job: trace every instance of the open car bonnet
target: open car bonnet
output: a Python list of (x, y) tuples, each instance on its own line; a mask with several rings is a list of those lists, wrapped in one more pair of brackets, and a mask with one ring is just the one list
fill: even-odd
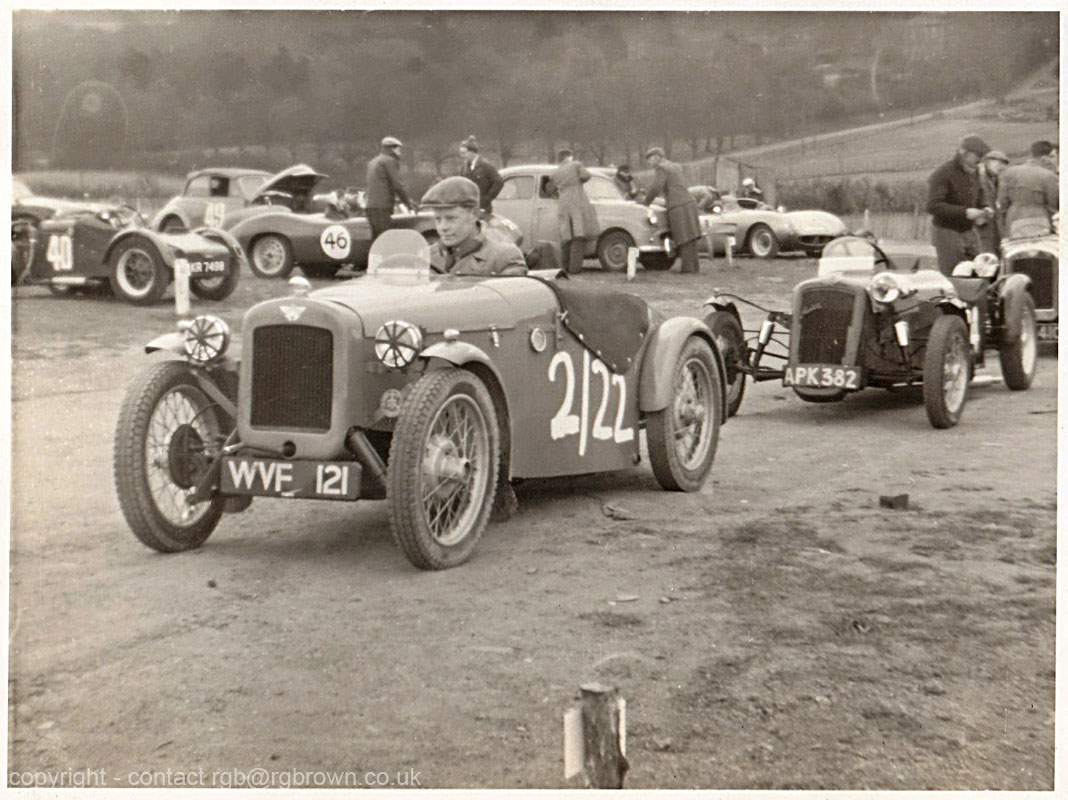
[(327, 176), (304, 164), (298, 164), (281, 171), (270, 178), (258, 189), (254, 199), (261, 198), (271, 192), (282, 192), (297, 197), (304, 197), (309, 195), (314, 187)]

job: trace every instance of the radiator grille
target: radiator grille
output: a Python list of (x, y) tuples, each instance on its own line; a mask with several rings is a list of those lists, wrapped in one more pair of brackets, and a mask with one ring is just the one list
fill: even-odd
[(1056, 294), (1055, 277), (1057, 265), (1052, 258), (1045, 257), (1015, 258), (1011, 263), (1011, 272), (1020, 273), (1032, 278), (1031, 293), (1037, 309), (1050, 309), (1056, 306)]
[(840, 291), (815, 288), (804, 291), (800, 309), (798, 358), (800, 363), (838, 364), (843, 362), (854, 305), (854, 295)]
[(253, 332), (251, 426), (326, 430), (330, 429), (333, 388), (333, 336), (330, 330), (317, 327), (293, 325), (275, 325), (257, 327)]

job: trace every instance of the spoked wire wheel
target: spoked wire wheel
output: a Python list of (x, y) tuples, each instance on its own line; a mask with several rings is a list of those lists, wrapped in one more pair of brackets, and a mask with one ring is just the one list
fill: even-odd
[(199, 546), (212, 532), (222, 512), (223, 499), (216, 496), (191, 505), (188, 498), (219, 456), (222, 436), (215, 406), (197, 385), (189, 369), (183, 362), (167, 361), (152, 366), (130, 390), (124, 400), (115, 437), (115, 481), (121, 508), (134, 534), (149, 547), (166, 552), (181, 551)]
[(665, 489), (691, 491), (700, 489), (712, 465), (718, 440), (723, 401), (718, 370), (711, 348), (705, 341), (693, 336), (682, 349), (674, 369), (672, 395), (667, 407), (648, 416), (646, 428), (650, 458), (655, 477)]
[(400, 414), (391, 447), (388, 477), (391, 525), (395, 536), (413, 565), (426, 569), (442, 569), (460, 564), (468, 558), (483, 531), (492, 508), (499, 462), (499, 429), (492, 401), (481, 379), (466, 370), (450, 369), (433, 372), (420, 379), (411, 389)]
[(931, 329), (924, 357), (923, 390), (925, 405), (931, 424), (936, 428), (948, 428), (957, 424), (964, 408), (969, 380), (970, 350), (967, 327), (962, 319), (954, 315), (944, 315), (937, 318)]

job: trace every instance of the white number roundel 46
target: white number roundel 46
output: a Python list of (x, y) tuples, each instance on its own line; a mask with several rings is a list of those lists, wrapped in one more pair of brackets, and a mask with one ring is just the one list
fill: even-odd
[(324, 229), (320, 237), (321, 248), (325, 254), (334, 259), (339, 260), (346, 258), (351, 250), (351, 239), (348, 231), (343, 225), (335, 224)]

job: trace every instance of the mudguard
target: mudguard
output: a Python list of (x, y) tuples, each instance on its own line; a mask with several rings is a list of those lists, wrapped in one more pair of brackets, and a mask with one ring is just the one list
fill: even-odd
[(108, 263), (112, 252), (119, 243), (133, 237), (141, 237), (152, 243), (168, 268), (173, 270), (174, 257), (171, 249), (159, 233), (148, 228), (133, 228), (118, 232), (109, 242), (102, 259), (102, 263)]
[(498, 371), (487, 354), (480, 348), (467, 342), (457, 341), (446, 341), (436, 343), (424, 349), (419, 356), (423, 358), (438, 358), (458, 367), (473, 361), (480, 363), (489, 369), (499, 385), (503, 388), (504, 384)]
[[(146, 354), (151, 354), (157, 352), (169, 352), (177, 355), (188, 361), (184, 345), (185, 337), (183, 331), (175, 331), (156, 337), (144, 346)], [(212, 363), (211, 368), (235, 372), (239, 370), (240, 360), (239, 353), (235, 354), (233, 344), (230, 349), (216, 362)], [(190, 364), (195, 366), (199, 369), (198, 365)]]
[(667, 407), (671, 399), (674, 368), (679, 355), (690, 336), (697, 335), (709, 344), (713, 352), (719, 375), (722, 422), (726, 422), (726, 380), (725, 365), (709, 329), (702, 321), (692, 317), (673, 317), (660, 324), (652, 334), (646, 349), (639, 382), (639, 409), (644, 413), (659, 411)]
[(703, 309), (711, 309), (719, 311), (725, 311), (731, 313), (741, 322), (740, 312), (734, 302), (721, 299), (719, 295), (714, 294), (704, 301), (703, 305)]
[(152, 229), (162, 233), (161, 227), (164, 219), (171, 217), (176, 217), (180, 220), (182, 225), (189, 231), (192, 227), (192, 222), (190, 216), (185, 210), (178, 207), (170, 208), (165, 208), (154, 217), (150, 225)]
[(998, 299), (1002, 306), (1002, 317), (1005, 325), (1004, 342), (1014, 342), (1020, 337), (1022, 312), (1024, 302), (1031, 280), (1026, 274), (1016, 273), (1006, 277), (998, 286)]

